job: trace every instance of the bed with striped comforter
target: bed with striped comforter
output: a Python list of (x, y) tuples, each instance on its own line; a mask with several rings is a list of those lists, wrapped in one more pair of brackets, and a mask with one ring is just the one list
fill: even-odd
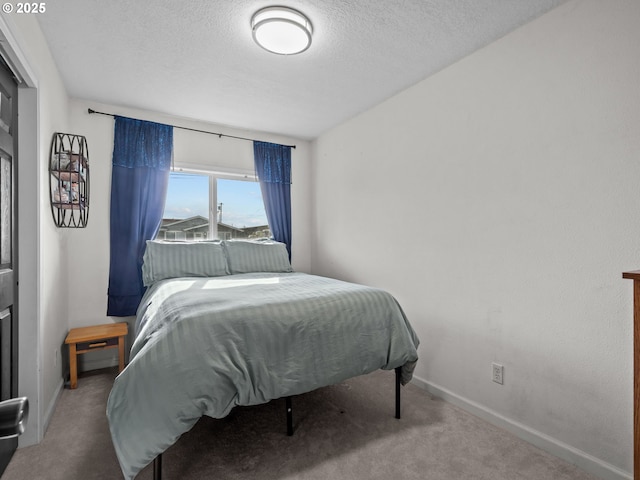
[(304, 393), (379, 369), (401, 368), (403, 384), (410, 381), (417, 359), (418, 338), (397, 302), (390, 294), (382, 290), (323, 277), (294, 272), (285, 272), (236, 274), (216, 277), (188, 277), (160, 280), (149, 287), (139, 307), (136, 323), (136, 337), (131, 351), (129, 364), (116, 379), (108, 401), (107, 412), (112, 438), (124, 477), (130, 479), (192, 427), (203, 414), (217, 419), (225, 417), (235, 405), (256, 405), (278, 398)]

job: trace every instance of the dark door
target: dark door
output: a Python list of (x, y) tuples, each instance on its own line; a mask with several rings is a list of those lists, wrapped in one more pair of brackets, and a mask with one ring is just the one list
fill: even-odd
[[(17, 85), (12, 74), (0, 57), (0, 400), (6, 400), (17, 396), (17, 331), (17, 241), (16, 205), (17, 143)], [(5, 469), (17, 446), (18, 438), (14, 437), (9, 439), (0, 439), (0, 476)]]

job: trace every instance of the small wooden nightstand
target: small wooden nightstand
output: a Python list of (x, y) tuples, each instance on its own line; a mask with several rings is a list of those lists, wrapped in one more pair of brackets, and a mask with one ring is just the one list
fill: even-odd
[(70, 369), (70, 388), (73, 389), (77, 388), (77, 355), (93, 351), (117, 347), (119, 350), (119, 373), (124, 369), (125, 347), (125, 337), (128, 332), (128, 324), (123, 322), (70, 329), (64, 343), (69, 345)]

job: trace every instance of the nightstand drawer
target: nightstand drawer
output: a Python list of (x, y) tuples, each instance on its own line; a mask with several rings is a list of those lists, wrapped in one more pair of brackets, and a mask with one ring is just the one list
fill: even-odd
[(115, 338), (110, 338), (102, 340), (98, 340), (90, 342), (78, 343), (76, 347), (78, 353), (84, 351), (97, 350), (108, 347), (113, 346), (118, 346), (118, 337), (113, 337)]

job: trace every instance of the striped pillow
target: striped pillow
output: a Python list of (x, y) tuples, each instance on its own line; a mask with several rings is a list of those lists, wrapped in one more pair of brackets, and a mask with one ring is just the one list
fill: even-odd
[(215, 277), (229, 274), (227, 263), (222, 244), (218, 241), (206, 242), (166, 242), (149, 239), (146, 243), (146, 248), (143, 258), (142, 272), (144, 285), (149, 286), (158, 281), (169, 278), (186, 277)]
[(276, 241), (264, 240), (249, 241), (245, 240), (232, 240), (223, 242), (227, 258), (230, 274), (236, 274), (258, 272), (292, 272), (293, 270), (290, 263), (288, 254), (285, 244)]

